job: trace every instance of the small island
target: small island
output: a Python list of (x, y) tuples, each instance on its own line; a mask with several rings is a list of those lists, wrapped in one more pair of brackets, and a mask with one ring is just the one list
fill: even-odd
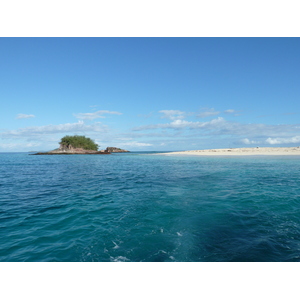
[(130, 151), (115, 147), (107, 147), (105, 150), (105, 151), (113, 153), (117, 153), (130, 152)]
[(98, 150), (99, 146), (98, 144), (97, 144), (91, 139), (87, 137), (78, 135), (70, 136), (67, 135), (61, 139), (60, 144), (59, 142), (60, 147), (51, 151), (47, 152), (39, 152), (32, 155), (61, 155), (84, 154), (95, 154), (93, 155), (102, 154), (111, 154), (111, 152), (129, 152), (129, 151), (114, 147), (108, 147), (104, 150)]

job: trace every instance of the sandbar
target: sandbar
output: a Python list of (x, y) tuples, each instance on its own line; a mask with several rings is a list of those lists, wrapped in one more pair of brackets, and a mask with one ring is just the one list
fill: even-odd
[(191, 155), (214, 156), (228, 156), (259, 155), (280, 155), (278, 156), (285, 155), (300, 155), (300, 147), (257, 147), (253, 148), (232, 148), (218, 149), (198, 150), (194, 150), (182, 151), (174, 152), (162, 153), (162, 155)]

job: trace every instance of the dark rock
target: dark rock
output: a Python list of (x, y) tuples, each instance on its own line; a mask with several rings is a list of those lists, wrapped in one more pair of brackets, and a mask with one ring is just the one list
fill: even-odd
[(130, 151), (115, 147), (107, 147), (105, 151), (107, 151), (113, 153), (119, 153), (126, 152), (130, 152)]
[(80, 148), (73, 148), (72, 146), (70, 147), (61, 147), (57, 149), (47, 152), (39, 152), (31, 155), (63, 155), (88, 154), (94, 155), (101, 154), (110, 154), (110, 152), (106, 151), (84, 150), (86, 149)]
[(92, 153), (90, 152), (79, 152), (81, 153), (71, 152), (73, 153), (67, 152), (56, 153), (50, 152), (40, 152), (32, 154), (30, 155), (81, 155), (79, 154), (83, 155), (90, 154), (90, 155), (111, 154), (110, 152), (105, 152), (97, 151)]

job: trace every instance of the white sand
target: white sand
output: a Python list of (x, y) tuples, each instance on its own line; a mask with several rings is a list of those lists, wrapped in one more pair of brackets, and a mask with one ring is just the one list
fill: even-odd
[(221, 149), (199, 150), (194, 150), (175, 152), (166, 153), (162, 153), (162, 155), (202, 155), (217, 156), (224, 155), (228, 156), (243, 155), (300, 155), (300, 147), (261, 147), (263, 148), (258, 147), (256, 148), (233, 148)]

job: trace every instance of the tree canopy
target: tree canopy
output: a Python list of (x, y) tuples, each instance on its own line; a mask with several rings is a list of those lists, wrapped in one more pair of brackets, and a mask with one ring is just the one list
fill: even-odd
[(61, 140), (60, 145), (67, 147), (69, 147), (71, 146), (75, 148), (82, 148), (86, 150), (93, 150), (98, 151), (98, 144), (97, 144), (92, 140), (91, 139), (84, 136), (75, 135), (73, 136), (68, 136), (68, 135), (60, 139)]

